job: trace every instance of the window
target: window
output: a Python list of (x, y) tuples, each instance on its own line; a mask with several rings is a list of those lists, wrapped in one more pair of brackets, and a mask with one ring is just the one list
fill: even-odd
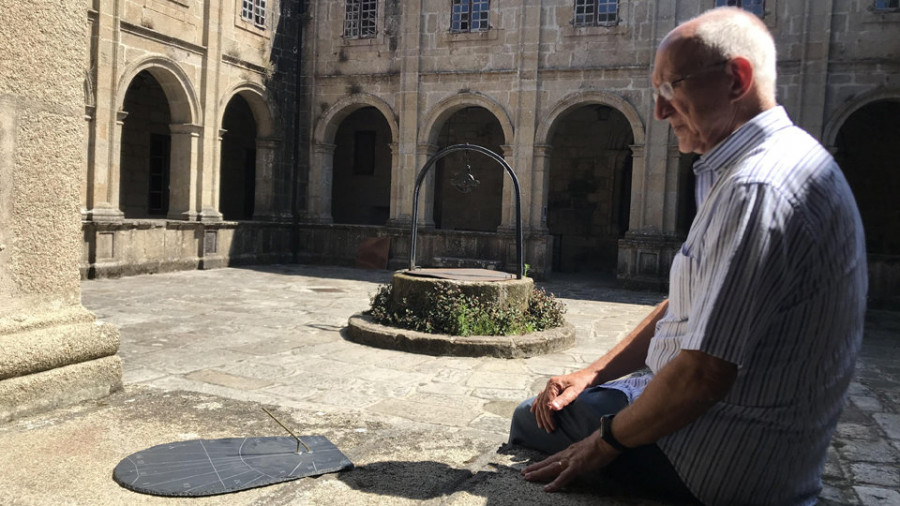
[(489, 0), (452, 0), (451, 28), (450, 31), (455, 33), (485, 31), (489, 29), (488, 14), (489, 16)]
[(376, 33), (377, 9), (377, 0), (347, 0), (345, 4), (344, 37), (357, 39), (362, 38), (370, 38), (375, 37)]
[(606, 26), (618, 24), (618, 0), (575, 0), (575, 11), (573, 25), (577, 27), (594, 26)]
[(765, 15), (765, 0), (716, 0), (716, 7), (725, 6), (733, 6), (742, 8), (755, 14), (762, 19)]
[(875, 0), (875, 10), (896, 10), (900, 9), (900, 0)]
[(267, 0), (242, 0), (242, 8), (241, 15), (242, 19), (253, 23), (260, 28), (265, 27), (266, 23), (266, 6)]

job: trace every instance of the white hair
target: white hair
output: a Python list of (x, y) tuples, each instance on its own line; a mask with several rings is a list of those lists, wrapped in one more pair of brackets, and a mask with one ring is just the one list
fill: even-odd
[(762, 21), (755, 16), (739, 8), (725, 7), (708, 11), (697, 18), (701, 20), (696, 26), (694, 34), (696, 40), (717, 56), (729, 59), (742, 56), (751, 63), (754, 73), (754, 78), (763, 94), (774, 99), (776, 95), (775, 87), (776, 77), (776, 50), (773, 37)]

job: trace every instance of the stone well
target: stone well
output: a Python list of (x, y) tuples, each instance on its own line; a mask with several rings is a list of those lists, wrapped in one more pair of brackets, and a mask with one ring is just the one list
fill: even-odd
[[(367, 314), (359, 313), (350, 318), (346, 335), (349, 340), (371, 346), (432, 355), (473, 356), (491, 356), (503, 358), (520, 358), (549, 353), (568, 348), (574, 344), (574, 327), (567, 323), (561, 327), (515, 336), (456, 336), (433, 334), (377, 324)], [(439, 283), (451, 283), (460, 287), (464, 294), (494, 301), (499, 305), (524, 312), (527, 308), (534, 285), (533, 280), (527, 277), (517, 278), (513, 275), (502, 272), (483, 269), (415, 269), (395, 272), (392, 281), (392, 297), (395, 304), (401, 304), (403, 299), (415, 299), (435, 290)]]

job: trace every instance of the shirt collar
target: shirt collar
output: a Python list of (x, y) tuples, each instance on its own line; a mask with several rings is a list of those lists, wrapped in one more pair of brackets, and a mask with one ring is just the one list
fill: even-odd
[(725, 167), (730, 166), (733, 162), (755, 146), (764, 138), (781, 129), (792, 126), (792, 122), (782, 106), (777, 106), (760, 113), (740, 127), (709, 151), (700, 156), (693, 168), (696, 176), (709, 171), (719, 172)]

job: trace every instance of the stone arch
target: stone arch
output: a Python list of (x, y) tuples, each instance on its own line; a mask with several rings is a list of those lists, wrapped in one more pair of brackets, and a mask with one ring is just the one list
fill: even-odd
[(875, 90), (843, 105), (829, 124), (824, 138), (854, 193), (865, 231), (869, 278), (869, 307), (900, 307), (900, 239), (896, 232), (900, 226), (900, 207), (897, 203), (895, 190), (900, 184), (900, 174), (896, 170), (896, 161), (900, 156), (900, 147), (896, 142), (900, 129), (896, 121), (900, 111), (900, 89)]
[(196, 93), (190, 79), (184, 71), (177, 63), (163, 57), (153, 56), (139, 61), (132, 65), (123, 73), (118, 82), (116, 98), (116, 111), (121, 110), (130, 84), (139, 73), (146, 70), (154, 77), (163, 89), (169, 104), (172, 124), (200, 124), (202, 120), (202, 113)]
[(880, 88), (863, 94), (855, 99), (847, 101), (838, 108), (828, 121), (825, 128), (822, 140), (824, 145), (830, 148), (834, 147), (839, 132), (850, 116), (864, 107), (872, 103), (885, 100), (888, 101), (900, 101), (900, 88)]
[[(160, 164), (163, 182), (152, 188), (151, 193), (165, 194), (168, 188), (168, 203), (161, 205), (161, 209), (168, 208), (165, 218), (191, 221), (198, 218), (199, 187), (191, 182), (197, 172), (203, 121), (202, 110), (194, 87), (185, 71), (176, 63), (164, 57), (151, 56), (130, 65), (120, 78), (116, 92), (117, 127), (127, 121), (128, 116), (118, 114), (124, 112), (126, 97), (137, 76), (146, 71), (160, 88), (168, 105), (168, 117), (169, 131), (165, 134), (160, 133), (157, 138), (160, 142), (152, 143), (157, 149), (149, 148), (159, 156), (147, 155), (154, 160), (165, 158)], [(122, 157), (123, 131), (116, 131), (114, 143), (116, 152), (113, 156)], [(122, 206), (122, 198), (117, 194), (114, 199), (118, 206)], [(121, 186), (121, 169), (115, 176)], [(139, 181), (131, 188), (139, 188), (143, 181)]]
[(601, 91), (580, 91), (568, 95), (556, 105), (540, 124), (536, 133), (535, 144), (540, 145), (548, 144), (558, 123), (558, 119), (567, 112), (574, 108), (595, 104), (604, 105), (614, 108), (625, 116), (631, 126), (635, 145), (645, 145), (645, 128), (635, 108), (621, 96)]
[(229, 103), (234, 96), (239, 95), (247, 102), (251, 109), (257, 128), (257, 137), (263, 139), (271, 138), (275, 133), (275, 114), (271, 106), (268, 95), (265, 88), (254, 83), (242, 83), (233, 87), (225, 93), (219, 103), (220, 116), (218, 121), (221, 126), (228, 103)]
[(427, 139), (427, 144), (436, 145), (442, 125), (448, 118), (461, 109), (468, 107), (482, 107), (491, 113), (499, 122), (504, 135), (504, 145), (514, 145), (514, 127), (509, 115), (502, 105), (487, 96), (478, 93), (466, 92), (446, 98), (434, 106), (428, 114), (423, 125), (423, 135), (419, 135), (419, 139)]
[(374, 108), (386, 122), (390, 133), (391, 165), (392, 176), (398, 169), (398, 151), (395, 147), (399, 137), (399, 129), (397, 116), (389, 104), (377, 96), (365, 93), (358, 93), (351, 96), (342, 98), (324, 112), (318, 120), (313, 133), (310, 157), (311, 162), (309, 175), (308, 216), (311, 221), (323, 223), (333, 223), (332, 203), (334, 164), (337, 134), (345, 119), (355, 112), (368, 107)]
[(392, 142), (397, 142), (399, 130), (397, 117), (390, 105), (379, 97), (369, 94), (361, 93), (340, 99), (322, 115), (317, 123), (313, 136), (314, 144), (320, 145), (333, 143), (338, 129), (342, 121), (355, 111), (364, 107), (374, 107), (382, 114), (390, 127)]

